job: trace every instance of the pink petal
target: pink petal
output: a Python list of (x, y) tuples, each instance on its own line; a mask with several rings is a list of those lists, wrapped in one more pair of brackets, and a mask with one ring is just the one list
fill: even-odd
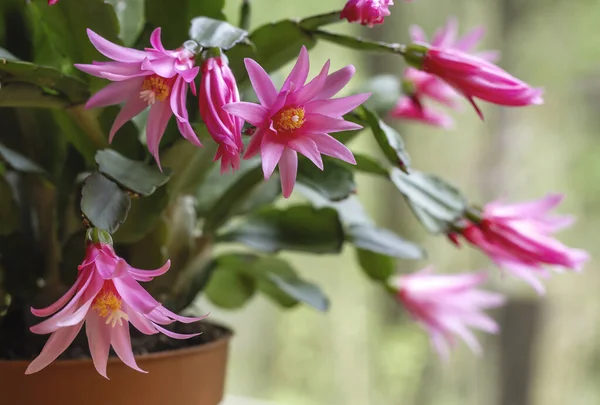
[(43, 348), (39, 356), (32, 361), (26, 369), (25, 374), (32, 374), (41, 370), (51, 363), (68, 347), (78, 334), (83, 324), (82, 321), (80, 324), (58, 330), (52, 334)]
[(316, 144), (313, 140), (308, 137), (301, 137), (289, 141), (287, 146), (293, 149), (307, 157), (310, 160), (320, 169), (323, 170), (323, 162), (320, 154)]
[(163, 46), (162, 44), (161, 37), (161, 28), (159, 27), (155, 29), (154, 29), (150, 37), (150, 43), (153, 48), (162, 53), (166, 55), (170, 55), (169, 54)]
[[(76, 281), (68, 291), (61, 297), (55, 302), (46, 308), (40, 309), (31, 308), (31, 312), (36, 316), (41, 317), (46, 317), (52, 315), (65, 305), (74, 295), (81, 283), (84, 277), (78, 277)], [(87, 280), (85, 281), (89, 280), (89, 275)]]
[(354, 74), (356, 69), (353, 65), (348, 65), (333, 73), (328, 76), (322, 88), (318, 94), (313, 99), (328, 99), (332, 97), (339, 92), (342, 88), (346, 86), (351, 79)]
[(106, 372), (107, 362), (109, 355), (111, 336), (111, 327), (105, 323), (105, 320), (98, 315), (95, 311), (91, 311), (86, 318), (86, 333), (91, 354), (94, 366), (97, 372), (106, 379), (108, 379)]
[(139, 50), (123, 47), (115, 44), (105, 39), (91, 30), (92, 29), (87, 29), (87, 34), (91, 42), (97, 50), (105, 56), (116, 61), (123, 62), (140, 62), (147, 57), (147, 53)]
[(146, 128), (146, 135), (148, 148), (150, 152), (155, 159), (160, 168), (159, 151), (159, 147), (160, 141), (166, 129), (168, 122), (171, 117), (172, 113), (170, 105), (165, 102), (156, 102), (151, 108), (148, 116), (148, 120)]
[(168, 259), (165, 264), (161, 268), (154, 270), (145, 270), (134, 268), (130, 266), (127, 271), (135, 280), (145, 282), (150, 281), (154, 278), (160, 276), (164, 274), (169, 270), (171, 262)]
[(138, 330), (146, 335), (152, 335), (158, 333), (152, 322), (147, 319), (144, 315), (137, 312), (132, 308), (128, 306), (124, 301), (122, 304), (122, 310), (127, 314), (129, 318), (129, 322)]
[(126, 101), (128, 99), (135, 93), (139, 93), (144, 78), (142, 77), (109, 84), (104, 88), (93, 95), (87, 102), (85, 106), (87, 109), (103, 107), (111, 105), (119, 104)]
[(151, 60), (145, 58), (141, 65), (141, 68), (147, 71), (151, 71), (160, 76), (164, 78), (170, 78), (174, 77), (177, 73), (175, 69), (175, 63), (176, 59), (169, 57), (165, 57), (156, 59)]
[(472, 30), (464, 36), (454, 44), (454, 48), (458, 49), (462, 51), (467, 52), (471, 51), (473, 47), (474, 47), (481, 41), (485, 34), (485, 27), (481, 26), (482, 27), (477, 27)]
[(260, 147), (265, 133), (269, 131), (268, 129), (258, 128), (256, 132), (252, 135), (244, 156), (244, 159), (249, 159), (253, 157), (260, 152)]
[(343, 144), (336, 139), (331, 136), (327, 134), (311, 134), (310, 137), (316, 144), (320, 153), (324, 155), (330, 156), (341, 160), (351, 164), (356, 164), (356, 161), (351, 151)]
[(284, 149), (284, 145), (270, 140), (269, 141), (268, 137), (264, 137), (261, 144), (261, 154), (263, 171), (265, 179), (268, 180), (273, 172), (281, 157)]
[(298, 86), (303, 86), (306, 81), (309, 71), (309, 61), (308, 52), (305, 46), (302, 46), (299, 56), (292, 70), (282, 86), (282, 90), (289, 90), (292, 83)]
[(142, 70), (139, 63), (108, 62), (95, 62), (92, 64), (75, 64), (74, 66), (78, 69), (93, 76), (103, 78), (114, 79), (114, 81), (121, 81), (130, 79), (135, 77), (148, 75), (148, 73)]
[(362, 93), (364, 94), (359, 94), (341, 98), (320, 100), (313, 101), (307, 104), (304, 111), (311, 113), (318, 113), (324, 115), (340, 118), (345, 114), (362, 104), (370, 97), (371, 93)]
[(172, 338), (177, 339), (188, 339), (199, 335), (202, 333), (186, 334), (181, 334), (170, 331), (158, 325), (154, 325), (154, 327), (158, 329), (158, 331)]
[(179, 322), (188, 324), (191, 323), (200, 321), (204, 319), (210, 315), (208, 314), (198, 317), (188, 317), (176, 314), (173, 312), (162, 306), (158, 306), (155, 310), (166, 316)]
[(409, 28), (409, 33), (412, 41), (415, 42), (427, 42), (427, 36), (425, 32), (420, 26), (416, 25), (411, 25)]
[(324, 85), (327, 77), (330, 65), (330, 61), (328, 60), (323, 67), (318, 75), (312, 80), (307, 84), (298, 90), (294, 92), (291, 98), (290, 102), (295, 104), (302, 105), (306, 104), (316, 96), (320, 92)]
[(340, 118), (336, 118), (320, 114), (312, 113), (305, 114), (305, 122), (301, 129), (303, 133), (311, 134), (337, 132), (349, 130), (363, 129), (361, 125), (348, 121), (346, 121)]
[(127, 122), (137, 115), (146, 108), (149, 106), (145, 102), (141, 100), (137, 94), (133, 94), (127, 101), (115, 119), (113, 124), (109, 133), (109, 142), (112, 142), (114, 136), (119, 129)]
[(280, 178), (282, 189), (282, 193), (285, 198), (289, 198), (293, 190), (296, 181), (298, 162), (297, 152), (289, 148), (285, 148), (282, 154), (279, 164), (279, 170)]
[(117, 291), (125, 303), (135, 311), (140, 313), (147, 314), (151, 312), (160, 305), (145, 289), (132, 278), (128, 276), (117, 278), (112, 280)]
[(135, 370), (146, 374), (147, 372), (139, 368), (135, 360), (131, 345), (129, 330), (129, 325), (126, 321), (121, 325), (117, 324), (111, 328), (111, 343), (114, 350), (118, 357), (128, 366)]
[(266, 72), (258, 63), (251, 59), (247, 58), (244, 61), (250, 80), (260, 102), (264, 106), (271, 106), (274, 102), (278, 93), (272, 81)]
[(251, 103), (247, 102), (236, 102), (227, 104), (222, 108), (227, 112), (244, 120), (255, 126), (260, 127), (264, 124), (267, 118), (268, 110), (260, 104)]

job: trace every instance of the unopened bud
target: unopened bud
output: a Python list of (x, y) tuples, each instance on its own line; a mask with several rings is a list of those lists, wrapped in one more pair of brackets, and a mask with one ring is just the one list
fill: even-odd
[(113, 241), (111, 235), (108, 231), (98, 228), (94, 227), (87, 230), (86, 235), (86, 243), (91, 244), (89, 243), (97, 244), (99, 243), (113, 245)]

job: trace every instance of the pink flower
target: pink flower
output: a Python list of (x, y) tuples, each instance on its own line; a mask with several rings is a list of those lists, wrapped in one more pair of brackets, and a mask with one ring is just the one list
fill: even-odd
[(390, 115), (392, 118), (416, 121), (419, 122), (434, 126), (448, 129), (453, 127), (453, 121), (452, 117), (440, 112), (433, 110), (417, 101), (417, 99), (409, 96), (402, 96), (394, 108), (390, 111)]
[(573, 217), (549, 215), (549, 211), (558, 205), (563, 199), (563, 195), (553, 194), (539, 200), (519, 204), (503, 205), (497, 202), (488, 204), (484, 209), (482, 222), (478, 225), (471, 223), (461, 232), (465, 239), (488, 255), (498, 266), (505, 269), (517, 277), (522, 278), (535, 288), (540, 294), (544, 292), (544, 288), (538, 277), (548, 277), (549, 273), (543, 265), (548, 265), (580, 271), (584, 263), (590, 258), (585, 251), (569, 248), (551, 236), (554, 232), (569, 226), (573, 223)]
[(465, 96), (473, 106), (483, 120), (483, 115), (473, 99), (478, 98), (495, 104), (507, 106), (522, 106), (543, 103), (542, 94), (544, 90), (534, 88), (512, 76), (504, 70), (489, 62), (455, 49), (446, 49), (412, 44), (407, 47), (407, 59), (412, 65), (438, 77), (443, 80)]
[(426, 97), (451, 108), (458, 108), (459, 104), (457, 102), (459, 95), (454, 89), (438, 78), (432, 75), (414, 68), (409, 67), (405, 70), (403, 79), (405, 89), (408, 95), (422, 99)]
[(453, 335), (457, 335), (465, 341), (472, 351), (478, 355), (481, 351), (481, 347), (469, 328), (475, 328), (490, 333), (498, 333), (498, 325), (481, 310), (503, 305), (504, 298), (501, 294), (475, 289), (486, 280), (486, 275), (482, 273), (474, 274), (440, 275), (431, 274), (433, 268), (427, 268), (418, 273), (402, 276), (396, 279), (394, 284), (397, 289), (397, 297), (410, 314), (412, 318), (426, 329), (430, 336), (431, 342), (441, 357), (445, 358), (449, 357), (449, 347), (455, 344)]
[(186, 106), (187, 88), (191, 86), (192, 94), (196, 93), (194, 80), (199, 71), (199, 67), (194, 67), (194, 53), (182, 48), (177, 50), (165, 50), (160, 39), (160, 27), (153, 31), (150, 40), (152, 48), (147, 48), (143, 51), (124, 47), (111, 43), (89, 29), (87, 31), (89, 39), (99, 52), (115, 61), (111, 62), (95, 62), (91, 65), (81, 64), (74, 65), (79, 69), (94, 76), (108, 79), (114, 82), (98, 92), (87, 101), (86, 108), (94, 108), (123, 103), (125, 104), (113, 123), (109, 136), (110, 142), (113, 138), (116, 132), (128, 121), (150, 106), (146, 131), (146, 137), (149, 150), (160, 167), (159, 154), (159, 144), (171, 116), (175, 115), (178, 128), (183, 137), (195, 145), (201, 145), (189, 122)]
[(161, 333), (176, 339), (186, 339), (197, 335), (185, 335), (172, 332), (162, 327), (175, 321), (189, 323), (204, 319), (183, 317), (168, 310), (155, 300), (137, 281), (147, 282), (169, 270), (170, 261), (157, 270), (148, 271), (136, 269), (130, 266), (121, 258), (116, 255), (110, 244), (93, 243), (88, 245), (83, 263), (78, 268), (78, 277), (71, 289), (55, 303), (44, 309), (32, 309), (33, 314), (40, 317), (53, 316), (32, 327), (31, 332), (39, 334), (52, 334), (38, 357), (27, 367), (26, 374), (31, 374), (39, 371), (49, 365), (70, 345), (85, 323), (90, 350), (94, 365), (99, 374), (107, 378), (106, 373), (107, 361), (111, 344), (118, 357), (131, 368), (143, 372), (137, 365), (132, 350), (129, 332), (129, 323), (146, 335)]
[(229, 103), (239, 102), (240, 98), (235, 78), (226, 61), (222, 56), (206, 59), (202, 66), (202, 75), (199, 102), (200, 113), (209, 133), (219, 145), (214, 161), (221, 159), (221, 173), (227, 172), (230, 166), (233, 172), (240, 168), (240, 156), (244, 147), (241, 135), (243, 120), (223, 110), (223, 106)]
[(48, 0), (48, 4), (49, 6), (57, 4), (59, 0)]
[(306, 85), (309, 68), (308, 51), (302, 47), (298, 60), (279, 92), (278, 92), (264, 69), (253, 60), (245, 58), (245, 64), (251, 81), (260, 103), (239, 102), (228, 104), (224, 107), (226, 111), (245, 120), (257, 128), (249, 144), (244, 158), (251, 158), (260, 152), (265, 179), (269, 178), (278, 164), (284, 198), (289, 197), (294, 187), (297, 173), (298, 160), (297, 153), (303, 154), (323, 171), (323, 165), (321, 154), (331, 156), (352, 164), (356, 163), (354, 157), (348, 148), (328, 134), (334, 132), (361, 129), (360, 125), (344, 120), (343, 115), (361, 105), (371, 94), (359, 94), (346, 97), (330, 99), (348, 83), (354, 73), (354, 67), (350, 65), (328, 75), (329, 60), (317, 76)]
[(385, 17), (390, 15), (389, 6), (394, 5), (393, 0), (348, 0), (340, 15), (341, 20), (345, 18), (350, 22), (359, 22), (360, 24), (372, 27), (377, 24), (383, 24)]

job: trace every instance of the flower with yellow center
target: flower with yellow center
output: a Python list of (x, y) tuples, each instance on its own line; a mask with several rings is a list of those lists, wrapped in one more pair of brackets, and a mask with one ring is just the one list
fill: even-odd
[(164, 78), (155, 74), (149, 76), (143, 81), (142, 86), (142, 90), (140, 93), (140, 99), (147, 103), (149, 105), (153, 105), (157, 101), (162, 102), (166, 100), (170, 93), (171, 87), (166, 78)]
[(290, 132), (297, 129), (301, 128), (305, 121), (305, 113), (304, 108), (300, 107), (295, 108), (287, 108), (280, 111), (274, 116), (273, 121), (273, 127), (279, 132)]
[(93, 303), (92, 308), (96, 310), (99, 316), (106, 318), (106, 325), (110, 324), (113, 328), (118, 322), (121, 327), (123, 324), (123, 320), (128, 321), (129, 317), (125, 312), (121, 310), (122, 302), (120, 297), (115, 292), (103, 290), (98, 294)]

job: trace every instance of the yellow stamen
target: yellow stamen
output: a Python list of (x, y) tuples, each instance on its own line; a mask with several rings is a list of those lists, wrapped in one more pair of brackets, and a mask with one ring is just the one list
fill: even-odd
[(150, 76), (146, 77), (142, 84), (142, 90), (140, 93), (140, 99), (144, 101), (149, 105), (153, 104), (157, 101), (165, 101), (169, 95), (171, 90), (171, 86), (167, 79), (154, 74)]
[(106, 318), (106, 325), (110, 324), (113, 328), (118, 322), (121, 327), (123, 324), (122, 320), (128, 321), (129, 319), (127, 315), (121, 308), (122, 303), (120, 297), (112, 291), (101, 291), (94, 300), (92, 308), (96, 310), (99, 316)]
[(289, 108), (280, 111), (274, 116), (273, 121), (273, 125), (275, 129), (279, 132), (289, 132), (301, 128), (305, 121), (305, 113), (302, 107), (296, 108)]

